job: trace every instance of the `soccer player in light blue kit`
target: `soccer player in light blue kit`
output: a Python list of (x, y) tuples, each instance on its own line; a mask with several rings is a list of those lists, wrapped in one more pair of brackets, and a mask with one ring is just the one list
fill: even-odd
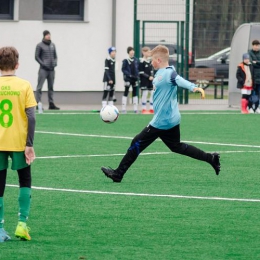
[(120, 163), (117, 169), (102, 167), (100, 168), (106, 176), (116, 182), (120, 182), (128, 169), (137, 158), (139, 154), (159, 137), (171, 151), (177, 153), (188, 156), (195, 159), (207, 162), (214, 168), (216, 175), (218, 175), (220, 171), (220, 155), (217, 153), (207, 153), (195, 147), (185, 143), (180, 142), (180, 121), (181, 117), (179, 112), (177, 100), (177, 86), (187, 89), (194, 92), (202, 90), (192, 83), (184, 79), (178, 75), (173, 66), (169, 66), (168, 62), (169, 58), (169, 51), (167, 47), (159, 45), (151, 51), (152, 57), (152, 64), (155, 70), (158, 70), (153, 81), (154, 89), (154, 93), (153, 97), (154, 101), (154, 116), (150, 123), (137, 135), (133, 139), (129, 148)]

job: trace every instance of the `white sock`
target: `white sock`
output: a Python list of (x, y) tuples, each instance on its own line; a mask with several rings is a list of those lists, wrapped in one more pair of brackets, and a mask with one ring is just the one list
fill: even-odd
[(108, 101), (108, 105), (113, 105), (113, 101)]
[(142, 95), (142, 100), (141, 98), (142, 102), (142, 109), (144, 109), (145, 111), (146, 107), (146, 104), (147, 100), (148, 90), (143, 90)]
[(126, 111), (127, 98), (128, 97), (124, 96), (122, 98), (122, 111)]
[(139, 97), (135, 96), (134, 95), (133, 100), (134, 111), (137, 111), (138, 107), (138, 98)]
[(102, 101), (102, 108), (106, 106), (107, 105), (107, 101)]

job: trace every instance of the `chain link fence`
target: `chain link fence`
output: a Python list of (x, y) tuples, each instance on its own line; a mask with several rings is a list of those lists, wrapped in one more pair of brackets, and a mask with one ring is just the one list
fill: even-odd
[[(205, 89), (206, 95), (206, 102), (220, 104), (227, 103), (228, 97), (229, 62), (230, 48), (232, 37), (239, 26), (245, 23), (260, 22), (260, 0), (221, 0), (217, 1), (213, 0), (135, 0), (135, 49), (138, 49), (137, 54), (140, 55), (140, 47), (144, 46), (148, 46), (152, 48), (159, 44), (165, 45), (169, 48), (170, 54), (169, 65), (174, 65), (179, 74), (188, 79), (190, 68), (213, 68), (215, 75), (213, 81), (211, 77), (202, 78), (198, 78), (195, 82)], [(200, 99), (199, 95), (180, 90), (179, 93), (179, 103), (196, 103)], [(215, 85), (211, 82), (217, 82)]]

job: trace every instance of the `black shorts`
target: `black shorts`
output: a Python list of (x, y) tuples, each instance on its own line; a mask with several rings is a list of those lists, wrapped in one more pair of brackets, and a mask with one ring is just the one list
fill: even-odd
[(138, 85), (138, 81), (126, 81), (124, 82), (125, 84), (124, 83), (125, 87), (132, 87), (130, 86), (134, 87), (137, 87)]
[(153, 90), (153, 85), (152, 84), (148, 86), (141, 86), (141, 90), (149, 90), (149, 91)]

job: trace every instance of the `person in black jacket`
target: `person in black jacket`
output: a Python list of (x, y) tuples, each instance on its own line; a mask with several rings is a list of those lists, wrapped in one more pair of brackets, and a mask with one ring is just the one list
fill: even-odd
[(125, 90), (122, 99), (122, 113), (126, 113), (126, 110), (127, 98), (129, 91), (129, 89), (132, 85), (133, 91), (133, 100), (134, 112), (138, 114), (138, 99), (137, 95), (138, 79), (138, 60), (135, 56), (134, 58), (135, 51), (134, 51), (133, 47), (128, 47), (127, 50), (128, 56), (129, 54), (128, 58), (124, 59), (122, 65), (122, 69), (125, 85)]
[[(152, 65), (150, 59), (150, 48), (148, 47), (143, 47), (142, 50), (143, 58), (140, 59), (139, 66), (140, 85), (142, 92), (142, 99), (141, 97), (142, 103), (142, 112), (143, 114), (150, 113), (154, 113), (153, 108), (153, 86), (152, 82), (154, 73)], [(148, 111), (146, 106), (148, 93), (148, 91), (150, 95), (149, 100), (149, 108)]]
[(244, 62), (242, 62), (238, 65), (236, 74), (237, 82), (237, 88), (241, 89), (242, 98), (241, 99), (241, 113), (246, 114), (248, 114), (247, 106), (249, 109), (249, 113), (254, 113), (251, 102), (249, 102), (249, 98), (252, 90), (253, 90), (253, 67), (251, 63), (250, 62), (250, 58), (248, 53), (244, 53), (242, 58)]
[(115, 84), (115, 66), (116, 48), (114, 47), (110, 47), (108, 50), (109, 56), (106, 58), (105, 63), (105, 70), (103, 78), (104, 86), (104, 90), (102, 100), (102, 107), (106, 106), (107, 104), (107, 95), (108, 97), (108, 103), (109, 105), (113, 105), (113, 100)]
[(47, 79), (48, 85), (48, 91), (49, 109), (56, 109), (54, 110), (61, 109), (56, 106), (55, 106), (53, 98), (53, 87), (55, 74), (55, 70), (54, 70), (57, 65), (57, 55), (55, 46), (52, 42), (51, 40), (51, 36), (49, 31), (45, 30), (43, 33), (43, 40), (36, 47), (35, 57), (36, 61), (40, 64), (40, 67), (38, 75), (38, 82), (36, 90), (36, 100), (38, 104), (38, 107), (42, 106), (41, 102), (42, 90), (43, 85), (46, 79)]
[[(254, 85), (254, 89), (257, 95), (259, 96), (260, 92), (260, 44), (259, 40), (253, 40), (252, 43), (252, 48), (249, 52), (250, 60), (253, 66), (254, 70), (254, 79), (253, 77)], [(255, 113), (259, 113), (260, 115), (259, 103), (260, 102), (258, 102), (255, 107)]]

